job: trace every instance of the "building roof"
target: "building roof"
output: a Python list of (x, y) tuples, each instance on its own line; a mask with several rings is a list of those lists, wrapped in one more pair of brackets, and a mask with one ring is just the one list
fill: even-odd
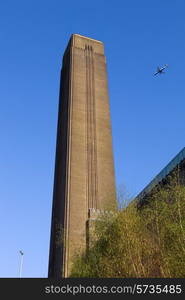
[(180, 164), (180, 162), (184, 160), (185, 158), (185, 146), (168, 164), (165, 168), (163, 168), (161, 172), (143, 189), (138, 195), (136, 198), (137, 200), (141, 199), (147, 194), (158, 184), (172, 171)]

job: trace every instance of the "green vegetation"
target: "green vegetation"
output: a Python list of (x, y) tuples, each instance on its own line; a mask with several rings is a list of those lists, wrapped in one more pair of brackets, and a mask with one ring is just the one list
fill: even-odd
[(88, 251), (82, 255), (75, 256), (71, 277), (109, 277), (113, 278), (120, 277), (138, 277), (185, 277), (185, 187), (176, 184), (174, 185), (168, 185), (152, 194), (149, 198), (148, 204), (138, 210), (134, 202), (127, 207), (111, 215), (104, 215), (100, 217), (95, 221), (94, 228), (91, 233), (91, 243)]

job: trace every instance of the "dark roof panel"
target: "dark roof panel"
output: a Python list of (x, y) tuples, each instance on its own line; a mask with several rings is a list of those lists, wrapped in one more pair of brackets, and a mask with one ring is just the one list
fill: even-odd
[(185, 146), (168, 164), (147, 186), (140, 192), (136, 198), (139, 199), (141, 199), (147, 194), (159, 183), (174, 169), (175, 169), (176, 166), (180, 164), (180, 162), (184, 160), (185, 158)]

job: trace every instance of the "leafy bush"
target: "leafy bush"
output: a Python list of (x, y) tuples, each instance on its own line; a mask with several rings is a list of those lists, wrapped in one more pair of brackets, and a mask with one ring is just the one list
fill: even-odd
[(112, 215), (106, 214), (100, 217), (95, 221), (94, 228), (91, 233), (91, 241), (89, 249), (82, 254), (76, 255), (71, 273), (71, 277), (109, 277), (113, 278), (120, 277), (124, 278), (133, 277), (185, 277), (185, 187), (179, 185), (171, 186), (169, 185), (162, 189), (151, 195), (147, 205), (138, 210), (134, 201), (128, 207), (116, 212)]

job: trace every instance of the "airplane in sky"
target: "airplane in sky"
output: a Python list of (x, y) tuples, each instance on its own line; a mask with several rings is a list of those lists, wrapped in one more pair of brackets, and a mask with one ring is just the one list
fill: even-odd
[(163, 71), (169, 66), (166, 64), (162, 67), (157, 67), (157, 70), (155, 74), (154, 72), (154, 75), (166, 73)]

